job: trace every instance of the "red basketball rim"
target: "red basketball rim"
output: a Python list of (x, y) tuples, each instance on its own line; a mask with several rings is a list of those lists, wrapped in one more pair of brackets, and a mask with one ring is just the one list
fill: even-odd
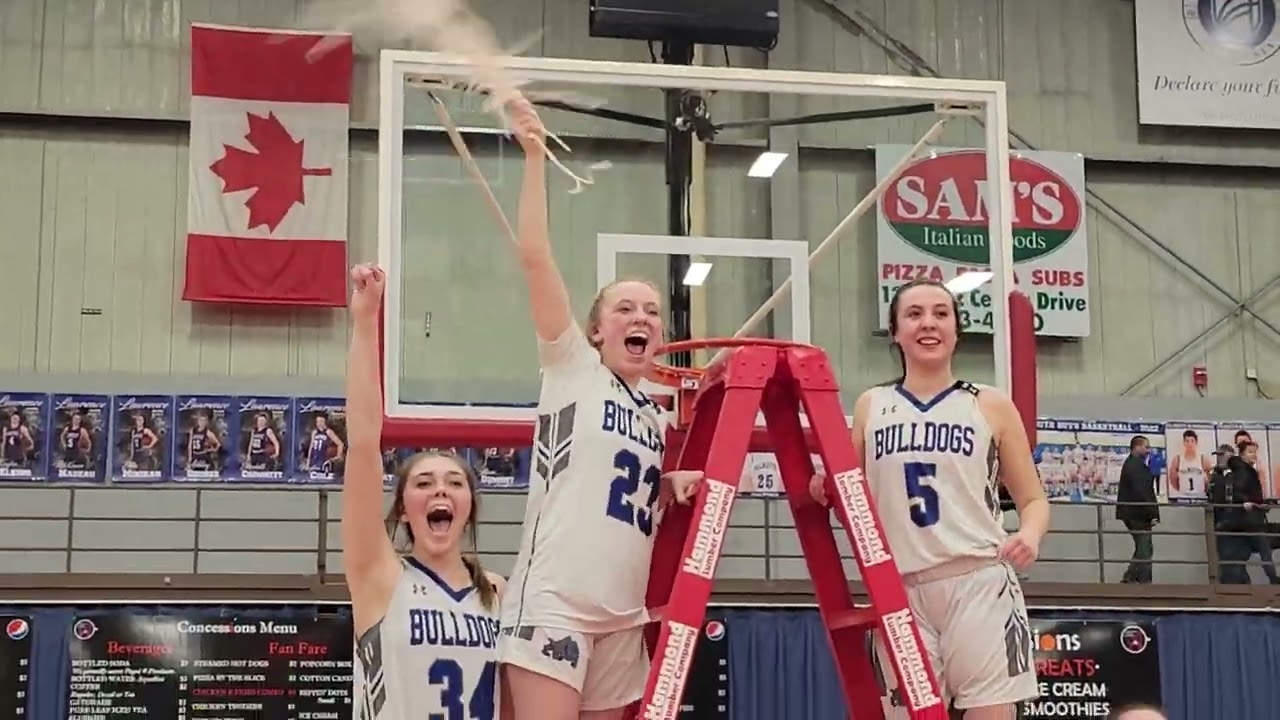
[[(662, 346), (655, 351), (655, 357), (662, 357), (676, 353), (710, 349), (721, 349), (754, 346), (774, 347), (779, 349), (797, 347), (813, 347), (809, 344), (770, 338), (701, 338), (673, 342)], [(699, 380), (705, 374), (706, 366), (694, 367), (682, 367), (656, 362), (648, 377), (651, 381), (674, 388), (681, 388), (685, 380)]]

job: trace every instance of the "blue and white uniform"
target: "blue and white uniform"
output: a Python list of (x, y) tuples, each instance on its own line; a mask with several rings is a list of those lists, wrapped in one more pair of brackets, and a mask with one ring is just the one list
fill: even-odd
[(407, 558), (384, 617), (357, 639), (353, 664), (356, 720), (400, 720), (435, 717), (493, 720), (499, 716), (496, 650), (499, 632), (498, 610), (485, 608), (474, 586), (452, 589), (440, 577), (412, 558)]
[[(959, 382), (925, 403), (898, 384), (873, 388), (865, 427), (864, 469), (888, 543), (907, 588), (908, 598), (932, 666), (942, 686), (944, 697), (962, 709), (1021, 702), (1039, 696), (1032, 658), (1032, 637), (1019, 581), (1012, 569), (996, 559), (1007, 536), (1000, 511), (997, 442), (978, 402), (980, 386)], [(886, 683), (886, 718), (907, 717), (885, 648), (877, 643), (881, 674)]]
[(604, 710), (628, 705), (642, 696), (649, 663), (643, 645), (642, 626), (648, 622), (645, 600), (654, 537), (658, 522), (657, 508), (667, 414), (644, 394), (631, 389), (604, 365), (579, 328), (574, 324), (556, 342), (539, 342), (543, 376), (522, 545), (503, 600), (501, 661), (556, 679), (580, 691), (583, 711)]

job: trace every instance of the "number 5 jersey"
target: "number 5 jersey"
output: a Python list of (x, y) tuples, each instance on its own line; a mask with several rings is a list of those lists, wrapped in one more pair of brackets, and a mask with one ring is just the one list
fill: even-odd
[(916, 573), (962, 557), (994, 558), (1006, 537), (999, 508), (997, 447), (992, 432), (978, 405), (979, 386), (959, 381), (927, 402), (915, 397), (898, 384), (873, 388), (864, 439), (863, 466), (890, 549), (902, 574)]

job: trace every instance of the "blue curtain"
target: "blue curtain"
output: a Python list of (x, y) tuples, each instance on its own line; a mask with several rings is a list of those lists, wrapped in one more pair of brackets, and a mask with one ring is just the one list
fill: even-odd
[(848, 717), (825, 629), (816, 611), (729, 611), (724, 614), (728, 632), (730, 694), (730, 717), (734, 720), (829, 720)]
[(1280, 715), (1280, 619), (1275, 614), (1206, 616), (1200, 614), (1163, 617), (1157, 621), (1159, 644), (1162, 692), (1171, 720), (1276, 720)]

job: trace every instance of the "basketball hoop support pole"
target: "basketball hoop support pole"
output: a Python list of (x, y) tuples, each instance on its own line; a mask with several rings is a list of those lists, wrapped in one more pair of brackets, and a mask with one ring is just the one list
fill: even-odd
[[(679, 122), (683, 114), (683, 90), (670, 88), (664, 90), (665, 122), (665, 161), (668, 190), (667, 208), (668, 216), (668, 234), (683, 238), (689, 234), (689, 207), (692, 177), (693, 130)], [(668, 260), (669, 312), (671, 318), (670, 341), (688, 340), (692, 337), (692, 307), (691, 288), (683, 282), (690, 268), (691, 259), (688, 254), (670, 255)], [(692, 66), (694, 58), (694, 46), (690, 43), (666, 40), (662, 45), (662, 62), (667, 65)], [(691, 353), (676, 353), (671, 356), (671, 363), (682, 368), (692, 366)]]

